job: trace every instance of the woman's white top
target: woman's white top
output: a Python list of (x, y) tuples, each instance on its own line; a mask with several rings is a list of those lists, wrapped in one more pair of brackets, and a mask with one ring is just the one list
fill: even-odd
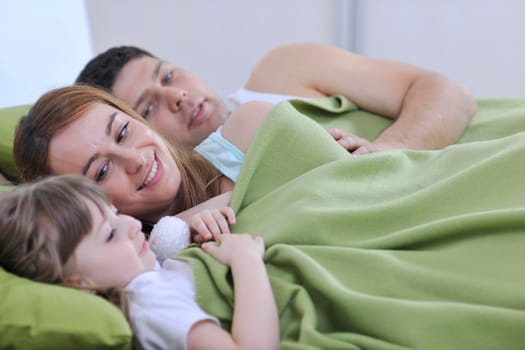
[(197, 322), (203, 320), (210, 320), (219, 325), (218, 319), (204, 312), (196, 302), (192, 269), (187, 263), (172, 259), (167, 259), (161, 266), (157, 263), (154, 271), (143, 273), (132, 280), (125, 289), (129, 297), (129, 312), (133, 330), (143, 349), (186, 349), (187, 337), (192, 326)]

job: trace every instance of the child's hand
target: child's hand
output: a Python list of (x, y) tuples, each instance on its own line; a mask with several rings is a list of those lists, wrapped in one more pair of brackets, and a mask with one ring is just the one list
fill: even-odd
[(236, 219), (233, 210), (229, 207), (224, 207), (220, 209), (212, 209), (204, 210), (190, 217), (188, 223), (192, 232), (192, 238), (194, 242), (200, 243), (211, 240), (212, 238), (219, 242), (221, 241), (221, 235), (225, 233), (230, 233), (229, 224), (235, 224)]
[(262, 258), (264, 251), (264, 242), (262, 237), (258, 236), (254, 236), (247, 234), (223, 234), (219, 245), (208, 243), (202, 244), (201, 248), (207, 253), (223, 264), (230, 266), (232, 265), (234, 258), (238, 258), (241, 262), (250, 255), (258, 258)]

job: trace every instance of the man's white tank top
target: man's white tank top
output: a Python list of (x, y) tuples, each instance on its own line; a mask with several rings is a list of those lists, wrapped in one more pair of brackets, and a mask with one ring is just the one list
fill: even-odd
[[(210, 162), (227, 177), (236, 182), (245, 157), (244, 153), (224, 138), (219, 127), (219, 129), (206, 138), (203, 142), (196, 146), (194, 150)], [(264, 93), (250, 91), (242, 88), (225, 98), (227, 107), (230, 112), (236, 109), (239, 105), (253, 101), (259, 101), (268, 102), (272, 104), (276, 104), (282, 101), (293, 99), (300, 99), (307, 100), (307, 98), (287, 95)]]
[(237, 108), (240, 105), (248, 102), (255, 101), (261, 101), (276, 104), (282, 101), (296, 99), (308, 100), (308, 98), (288, 95), (267, 93), (257, 92), (248, 90), (244, 88), (242, 88), (231, 94), (226, 97), (226, 103), (227, 107), (230, 112)]

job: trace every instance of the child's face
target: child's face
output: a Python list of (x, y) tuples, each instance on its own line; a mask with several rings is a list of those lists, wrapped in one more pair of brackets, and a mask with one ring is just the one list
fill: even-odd
[(129, 216), (117, 214), (116, 209), (106, 206), (104, 216), (96, 205), (90, 203), (90, 209), (93, 219), (93, 229), (78, 245), (67, 266), (68, 275), (84, 280), (92, 281), (102, 288), (117, 287), (124, 287), (135, 277), (141, 273), (153, 270), (155, 262), (155, 255), (150, 249), (145, 237), (141, 230), (141, 222)]

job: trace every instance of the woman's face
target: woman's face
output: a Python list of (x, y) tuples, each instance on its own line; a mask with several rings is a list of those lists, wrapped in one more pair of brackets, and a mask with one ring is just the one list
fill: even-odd
[(58, 132), (52, 139), (49, 146), (49, 165), (53, 174), (83, 174), (96, 181), (107, 191), (116, 207), (124, 214), (131, 215), (144, 220), (155, 220), (164, 215), (172, 214), (174, 199), (180, 187), (181, 177), (179, 170), (163, 139), (154, 132), (150, 128), (117, 109), (102, 103), (97, 103), (79, 118)]
[(169, 141), (177, 146), (192, 149), (220, 126), (225, 120), (227, 116), (227, 109), (221, 98), (201, 80), (186, 70), (155, 58), (145, 56), (132, 60), (126, 64), (118, 75), (112, 89), (114, 95), (127, 103), (141, 115), (161, 134)]

